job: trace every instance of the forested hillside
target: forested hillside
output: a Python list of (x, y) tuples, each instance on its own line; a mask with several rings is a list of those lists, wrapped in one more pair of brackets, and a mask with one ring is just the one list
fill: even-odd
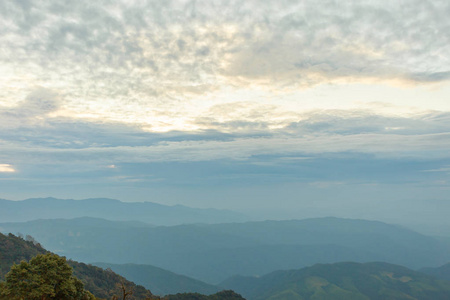
[[(117, 294), (120, 294), (120, 286), (122, 283), (129, 289), (133, 289), (135, 298), (144, 299), (151, 295), (150, 291), (127, 280), (123, 277), (111, 271), (105, 270), (98, 267), (74, 261), (68, 261), (69, 265), (73, 268), (73, 274), (83, 282), (86, 290), (90, 291), (95, 297), (108, 299)], [(27, 261), (39, 254), (49, 253), (38, 244), (31, 238), (29, 242), (12, 234), (7, 235), (0, 234), (0, 267), (1, 273), (0, 280), (4, 280), (6, 274), (14, 263), (18, 263), (24, 260)]]
[[(232, 300), (245, 299), (232, 291), (224, 291), (209, 295), (204, 295), (197, 293), (187, 293), (172, 295), (168, 295), (165, 297), (156, 296), (142, 286), (134, 283), (115, 273), (110, 269), (105, 270), (99, 267), (69, 260), (67, 262), (73, 270), (73, 275), (83, 283), (86, 290), (90, 292), (99, 299), (111, 299), (116, 295), (122, 296), (124, 290), (128, 292), (132, 291), (132, 295), (127, 299), (179, 299), (220, 300)], [(0, 281), (4, 280), (6, 274), (14, 264), (18, 264), (22, 261), (27, 261), (40, 254), (49, 254), (51, 253), (43, 248), (30, 236), (25, 240), (12, 234), (4, 235), (0, 233)], [(193, 282), (207, 290), (206, 293), (210, 294), (217, 291), (218, 288), (184, 277), (173, 274), (169, 275), (178, 278), (182, 278), (183, 282), (190, 284)], [(158, 270), (160, 275), (166, 276), (159, 280), (167, 279), (167, 274), (164, 270)], [(165, 286), (167, 289), (167, 282)]]
[(23, 239), (12, 234), (9, 234), (6, 236), (0, 233), (0, 279), (4, 279), (6, 274), (14, 263), (18, 263), (23, 260), (29, 261), (33, 257), (39, 254), (45, 254), (47, 251), (43, 248), (30, 237), (26, 240)]
[(119, 274), (136, 283), (145, 287), (153, 292), (154, 294), (161, 295), (184, 293), (193, 292), (191, 293), (210, 294), (220, 291), (219, 287), (185, 276), (181, 275), (159, 268), (150, 265), (128, 264), (119, 264), (97, 263), (93, 264), (105, 269), (110, 269)]
[(182, 293), (173, 295), (169, 295), (163, 299), (166, 300), (246, 300), (240, 294), (234, 293), (236, 292), (229, 290), (225, 290), (227, 291), (222, 291), (212, 295), (204, 295), (197, 293)]
[(441, 281), (427, 275), (396, 265), (384, 263), (338, 263), (334, 264), (320, 264), (298, 270), (282, 271), (274, 272), (258, 278), (237, 276), (224, 281), (221, 285), (227, 288), (231, 288), (240, 293), (248, 299), (253, 300), (274, 300), (287, 299), (294, 300), (315, 299), (338, 300), (381, 300), (390, 299), (445, 300), (450, 299), (450, 281)]

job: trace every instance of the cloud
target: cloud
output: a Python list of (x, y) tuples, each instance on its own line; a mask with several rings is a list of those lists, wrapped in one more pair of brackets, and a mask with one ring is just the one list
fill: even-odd
[[(373, 2), (349, 1), (338, 5), (333, 1), (272, 2), (242, 1), (111, 1), (89, 3), (82, 1), (58, 3), (53, 1), (24, 1), (4, 0), (0, 7), (0, 37), (3, 42), (0, 46), (0, 106), (11, 110), (0, 121), (7, 129), (20, 127), (24, 119), (50, 118), (57, 114), (85, 122), (121, 122), (138, 126), (145, 124), (147, 130), (156, 132), (175, 130), (187, 131), (208, 129), (226, 132), (262, 132), (287, 126), (307, 129), (305, 123), (299, 124), (303, 105), (322, 102), (300, 92), (321, 84), (367, 83), (380, 82), (417, 84), (440, 83), (448, 80), (450, 25), (446, 12), (450, 12), (450, 4), (446, 1), (412, 1), (406, 6), (399, 2), (385, 1)], [(326, 98), (333, 99), (332, 90)], [(348, 102), (340, 97), (336, 102)], [(400, 128), (395, 125), (385, 127)]]
[(279, 3), (262, 5), (266, 8), (271, 8), (274, 13), (263, 15), (266, 19), (253, 23), (246, 34), (245, 42), (236, 48), (230, 58), (225, 73), (230, 76), (237, 76), (253, 80), (260, 80), (273, 84), (277, 82), (307, 86), (325, 81), (345, 79), (352, 81), (367, 78), (374, 80), (384, 80), (399, 79), (408, 81), (427, 82), (448, 80), (448, 68), (440, 64), (448, 62), (449, 52), (448, 48), (449, 34), (445, 31), (449, 26), (449, 21), (445, 19), (444, 11), (449, 11), (449, 4), (442, 1), (425, 2), (419, 1), (408, 2), (408, 9), (400, 2), (391, 2), (381, 1), (374, 3), (355, 1), (348, 1), (343, 5), (332, 1), (306, 2), (289, 5)]
[[(194, 121), (196, 126), (204, 129), (192, 132), (180, 132), (153, 133), (145, 130), (145, 126), (127, 125), (115, 122), (85, 121), (62, 117), (46, 117), (37, 122), (26, 122), (34, 113), (22, 114), (14, 128), (7, 122), (0, 124), (4, 130), (0, 130), (0, 160), (12, 162), (17, 165), (41, 164), (62, 165), (70, 164), (89, 165), (102, 169), (125, 163), (135, 163), (227, 160), (236, 161), (247, 161), (256, 156), (271, 155), (294, 158), (299, 157), (323, 155), (333, 155), (337, 153), (366, 153), (376, 157), (430, 159), (448, 157), (450, 114), (442, 112), (424, 112), (406, 117), (375, 114), (369, 110), (314, 110), (302, 114), (286, 113), (271, 106), (255, 106), (246, 102), (241, 102), (213, 107), (209, 114)], [(50, 109), (30, 109), (44, 114), (59, 106), (46, 104)], [(14, 109), (6, 113), (0, 113), (2, 117), (16, 113)], [(224, 111), (222, 115), (215, 114), (216, 110)], [(34, 96), (32, 103), (41, 97)], [(272, 119), (266, 116), (277, 117)]]
[(20, 139), (20, 132), (14, 132), (10, 131), (20, 128), (27, 130), (37, 129), (37, 127), (42, 127), (48, 125), (47, 120), (50, 114), (56, 112), (62, 107), (63, 101), (60, 95), (53, 90), (41, 87), (34, 87), (23, 100), (18, 102), (17, 105), (10, 107), (4, 107), (0, 106), (0, 129), (4, 131), (2, 135), (9, 135), (13, 136), (16, 135)]
[(16, 172), (16, 170), (9, 164), (0, 164), (0, 173), (9, 173)]
[(54, 91), (44, 88), (40, 87), (34, 89), (19, 106), (15, 109), (26, 116), (36, 116), (45, 115), (55, 111), (59, 109), (61, 105), (62, 101), (60, 97)]
[(255, 156), (269, 155), (286, 156), (334, 155), (338, 153), (364, 153), (373, 155), (380, 158), (391, 158), (438, 159), (449, 158), (450, 133), (437, 134), (416, 135), (380, 134), (363, 134), (341, 135), (326, 134), (313, 136), (291, 137), (236, 138), (229, 141), (206, 140), (202, 141), (186, 141), (160, 142), (154, 145), (144, 146), (133, 146), (121, 145), (105, 147), (73, 148), (68, 149), (44, 147), (38, 145), (26, 148), (17, 143), (1, 143), (2, 151), (0, 159), (8, 159), (23, 164), (42, 164), (59, 165), (72, 164), (99, 165), (103, 166), (108, 164), (131, 163), (202, 161), (220, 160), (245, 161)]
[(425, 170), (422, 172), (445, 172), (450, 174), (450, 166), (446, 166), (436, 169)]
[(83, 104), (105, 102), (111, 105), (131, 103), (170, 108), (182, 102), (224, 87), (244, 88), (256, 85), (274, 88), (288, 88), (307, 87), (326, 82), (345, 82), (398, 80), (418, 83), (441, 82), (449, 79), (449, 64), (450, 22), (447, 16), (450, 11), (449, 1), (409, 1), (407, 5), (401, 1), (380, 1), (376, 2), (347, 1), (344, 5), (332, 1), (273, 2), (247, 1), (167, 1), (159, 3), (152, 1), (107, 1), (96, 3), (82, 1), (58, 3), (51, 1), (23, 1), (2, 0), (0, 32), (2, 40), (0, 59), (8, 79), (1, 88), (4, 97), (18, 96), (9, 83), (19, 86), (42, 85), (54, 90), (64, 89), (67, 98), (80, 109)]

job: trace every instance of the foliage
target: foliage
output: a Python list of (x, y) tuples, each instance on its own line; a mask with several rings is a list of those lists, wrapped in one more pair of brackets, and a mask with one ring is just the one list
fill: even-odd
[(363, 264), (346, 262), (333, 264), (320, 264), (298, 270), (282, 271), (274, 272), (258, 278), (237, 277), (222, 284), (229, 288), (233, 288), (247, 297), (254, 300), (305, 299), (346, 299), (350, 300), (393, 299), (406, 299), (427, 300), (450, 299), (450, 282), (440, 281), (430, 276), (396, 265), (384, 263), (367, 263)]
[(242, 296), (230, 290), (225, 290), (209, 296), (200, 294), (198, 293), (181, 293), (174, 295), (169, 295), (161, 299), (166, 300), (245, 300)]
[(176, 274), (166, 270), (149, 265), (123, 264), (95, 263), (98, 266), (104, 268), (110, 268), (115, 272), (138, 284), (139, 284), (150, 290), (154, 293), (160, 295), (164, 295), (189, 292), (209, 295), (220, 291), (219, 287), (182, 275)]
[(133, 290), (133, 295), (128, 299), (147, 299), (153, 297), (151, 292), (143, 287), (125, 279), (125, 278), (117, 274), (110, 269), (105, 270), (101, 268), (74, 261), (69, 261), (69, 264), (74, 268), (74, 275), (82, 280), (85, 284), (85, 288), (91, 292), (97, 297), (105, 299), (109, 299), (114, 296), (118, 296), (122, 294), (122, 286), (125, 286), (127, 290)]
[[(153, 297), (150, 291), (146, 290), (145, 288), (127, 280), (121, 276), (109, 270), (104, 270), (98, 267), (93, 266), (69, 260), (68, 263), (73, 269), (74, 276), (80, 280), (86, 290), (90, 292), (96, 297), (100, 299), (110, 299), (114, 296), (119, 296), (120, 300), (122, 282), (129, 289), (133, 289), (133, 296), (127, 299), (148, 299)], [(25, 260), (28, 261), (36, 255), (50, 253), (43, 248), (32, 238), (28, 237), (28, 241), (24, 240), (23, 237), (17, 237), (12, 234), (4, 235), (0, 233), (0, 279), (5, 279), (6, 274), (14, 264), (22, 265), (21, 261)], [(5, 290), (4, 283), (1, 289)]]
[(33, 243), (34, 239), (25, 240), (12, 234), (10, 234), (7, 236), (0, 234), (0, 279), (4, 279), (6, 274), (14, 263), (18, 263), (23, 260), (29, 261), (33, 257), (39, 254), (44, 254), (48, 252), (38, 244), (34, 242)]
[(84, 290), (83, 283), (78, 279), (72, 275), (72, 269), (67, 263), (65, 258), (51, 253), (40, 254), (33, 258), (28, 262), (23, 261), (19, 264), (14, 264), (9, 272), (6, 276), (6, 280), (2, 285), (1, 296), (5, 299), (24, 299), (35, 300), (43, 299), (48, 300), (52, 299), (67, 300), (85, 300), (96, 299), (92, 294)]

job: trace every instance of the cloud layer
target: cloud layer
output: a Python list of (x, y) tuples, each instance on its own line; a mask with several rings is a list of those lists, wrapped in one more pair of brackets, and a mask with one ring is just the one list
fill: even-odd
[(99, 2), (21, 1), (6, 0), (0, 6), (2, 39), (0, 59), (5, 80), (1, 89), (3, 102), (20, 101), (28, 90), (38, 85), (56, 90), (66, 95), (72, 107), (78, 110), (103, 108), (102, 102), (107, 102), (109, 107), (116, 105), (122, 109), (151, 106), (161, 109), (172, 109), (200, 95), (226, 88), (269, 87), (273, 89), (306, 87), (326, 82), (395, 81), (429, 83), (449, 80), (450, 4), (446, 1), (348, 1), (344, 4), (333, 1), (304, 1), (300, 2), (280, 1), (165, 1), (103, 1)]
[[(427, 172), (446, 169), (450, 163), (450, 108), (448, 104), (450, 71), (450, 1), (444, 1), (252, 1), (28, 1), (5, 0), (0, 3), (0, 183), (17, 182), (11, 188), (28, 187), (29, 191), (73, 185), (100, 191), (111, 187), (111, 182), (127, 187), (164, 185), (179, 186), (201, 186), (206, 189), (225, 184), (303, 183), (314, 189), (345, 186), (349, 182), (360, 185), (392, 182), (422, 185), (438, 193), (449, 181), (447, 172)], [(386, 87), (396, 86), (394, 92)], [(433, 105), (439, 103), (439, 112)]]

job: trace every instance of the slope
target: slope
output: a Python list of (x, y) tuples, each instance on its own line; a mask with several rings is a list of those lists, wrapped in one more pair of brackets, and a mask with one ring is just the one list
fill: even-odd
[(419, 270), (421, 272), (435, 277), (441, 279), (450, 281), (450, 263), (448, 263), (444, 265), (436, 268), (432, 268), (428, 267), (429, 268), (423, 268)]
[(95, 265), (105, 269), (110, 269), (136, 283), (145, 287), (158, 295), (164, 295), (182, 293), (189, 293), (212, 294), (219, 291), (218, 287), (181, 275), (179, 275), (169, 271), (149, 265), (125, 264), (94, 263)]
[(450, 282), (440, 281), (418, 272), (396, 265), (384, 263), (367, 263), (363, 264), (346, 262), (348, 263), (320, 264), (298, 270), (282, 271), (274, 272), (258, 278), (237, 276), (224, 281), (221, 285), (227, 288), (232, 288), (249, 300), (271, 299), (276, 300), (289, 299), (293, 300), (320, 299), (353, 299), (357, 300), (394, 299), (438, 300), (450, 299)]
[[(88, 265), (74, 261), (68, 261), (69, 265), (73, 268), (74, 275), (84, 283), (86, 289), (99, 298), (105, 299), (109, 299), (116, 294), (120, 294), (118, 287), (121, 283), (134, 290), (134, 296), (138, 299), (144, 299), (151, 295), (150, 291), (127, 280), (123, 277), (118, 275), (113, 272), (104, 270), (98, 267)], [(38, 244), (36, 244), (31, 241), (26, 241), (19, 237), (10, 234), (7, 236), (0, 233), (0, 280), (3, 280), (6, 274), (14, 263), (18, 263), (23, 260), (27, 261), (38, 254), (43, 254), (48, 252)]]

